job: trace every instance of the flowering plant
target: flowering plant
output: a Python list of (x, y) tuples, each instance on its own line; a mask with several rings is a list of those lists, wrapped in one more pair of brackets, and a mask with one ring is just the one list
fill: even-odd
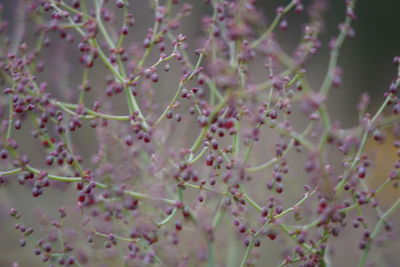
[[(303, 29), (301, 40), (293, 52), (286, 53), (276, 37), (276, 32), (288, 28), (286, 17), (305, 9), (300, 0), (293, 0), (275, 10), (275, 18), (268, 23), (254, 0), (204, 0), (200, 20), (195, 12), (198, 1), (158, 0), (145, 1), (107, 0), (20, 0), (17, 4), (18, 11), (12, 24), (1, 20), (0, 72), (3, 91), (0, 104), (0, 168), (1, 195), (18, 190), (3, 206), (8, 209), (20, 237), (19, 246), (30, 247), (40, 260), (54, 266), (72, 265), (83, 266), (253, 266), (327, 266), (341, 261), (333, 251), (346, 241), (348, 228), (358, 229), (358, 249), (354, 249), (360, 267), (379, 259), (370, 257), (383, 229), (390, 235), (393, 231), (389, 219), (400, 206), (400, 198), (382, 205), (378, 199), (388, 187), (397, 187), (399, 178), (400, 133), (398, 89), (400, 85), (400, 68), (394, 77), (378, 109), (370, 113), (368, 95), (363, 95), (358, 106), (360, 124), (347, 130), (331, 118), (327, 103), (330, 91), (341, 85), (340, 51), (346, 39), (355, 35), (351, 25), (355, 18), (355, 0), (346, 0), (346, 11), (337, 35), (329, 44), (330, 53), (323, 81), (319, 87), (311, 86), (307, 64), (320, 49), (319, 35), (323, 28), (323, 16), (326, 9), (326, 1), (316, 0), (307, 7), (310, 19)], [(391, 170), (384, 174), (385, 180), (376, 187), (370, 182), (375, 165), (373, 152), (366, 147), (372, 142), (387, 143), (397, 151)], [(202, 37), (192, 35), (184, 25), (198, 18)], [(17, 183), (30, 190), (34, 200), (19, 202), (27, 193), (13, 186)], [(148, 3), (153, 13), (149, 21), (141, 12)], [(399, 67), (400, 56), (392, 60)]]

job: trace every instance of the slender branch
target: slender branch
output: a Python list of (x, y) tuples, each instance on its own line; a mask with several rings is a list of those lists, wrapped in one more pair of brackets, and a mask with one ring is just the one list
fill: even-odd
[(367, 245), (363, 252), (358, 264), (358, 267), (362, 267), (366, 265), (367, 258), (372, 245), (372, 241), (376, 239), (383, 227), (387, 218), (394, 214), (395, 211), (400, 208), (400, 198), (398, 198), (394, 204), (380, 217), (376, 225), (371, 234)]

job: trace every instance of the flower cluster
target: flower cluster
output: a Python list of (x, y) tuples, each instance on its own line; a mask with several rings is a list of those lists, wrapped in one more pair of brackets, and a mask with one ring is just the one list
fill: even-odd
[[(18, 0), (13, 22), (0, 21), (0, 81), (2, 85), (0, 100), (0, 195), (17, 190), (17, 197), (31, 210), (42, 204), (38, 215), (25, 215), (17, 203), (0, 204), (9, 210), (23, 251), (30, 250), (32, 257), (52, 266), (258, 266), (325, 266), (337, 261), (336, 247), (346, 243), (349, 228), (354, 229), (351, 236), (358, 239), (353, 249), (362, 267), (372, 260), (371, 253), (384, 236), (390, 243), (395, 230), (389, 220), (400, 207), (400, 197), (389, 203), (379, 203), (379, 197), (390, 187), (397, 188), (400, 176), (400, 101), (397, 95), (400, 84), (400, 57), (394, 57), (393, 62), (398, 70), (382, 98), (382, 104), (376, 109), (370, 108), (368, 95), (362, 95), (358, 106), (359, 124), (351, 128), (343, 128), (338, 121), (334, 121), (327, 106), (330, 92), (341, 85), (340, 51), (346, 39), (354, 37), (355, 0), (345, 0), (346, 10), (336, 36), (328, 43), (330, 51), (323, 81), (319, 87), (311, 86), (307, 65), (323, 44), (319, 41), (327, 1), (315, 0), (307, 6), (299, 0), (286, 1), (288, 5), (276, 7), (274, 18), (267, 20), (254, 0), (210, 0), (198, 1), (160, 0), (140, 1), (118, 0)], [(300, 40), (294, 51), (285, 52), (275, 34), (290, 27), (287, 17), (308, 11), (309, 22), (304, 25)], [(396, 151), (390, 170), (376, 187), (371, 181), (378, 161), (370, 147), (376, 144)], [(34, 199), (25, 201), (27, 191), (15, 188), (16, 183), (28, 189)]]

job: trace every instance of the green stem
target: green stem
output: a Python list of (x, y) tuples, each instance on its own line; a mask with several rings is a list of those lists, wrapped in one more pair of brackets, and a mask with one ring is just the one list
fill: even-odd
[(0, 176), (7, 175), (17, 174), (18, 173), (22, 171), (22, 169), (20, 168), (15, 169), (6, 171), (0, 171)]
[(366, 248), (365, 248), (363, 253), (359, 261), (358, 266), (358, 267), (362, 267), (366, 265), (367, 258), (372, 244), (372, 242), (378, 235), (382, 229), (384, 225), (386, 219), (390, 216), (399, 208), (400, 208), (400, 198), (398, 198), (396, 202), (380, 217), (378, 222), (377, 223), (370, 236), (370, 238)]
[(171, 214), (166, 217), (165, 219), (160, 222), (157, 223), (156, 221), (157, 228), (158, 227), (160, 227), (168, 223), (175, 215), (177, 211), (177, 208), (174, 208)]
[[(362, 136), (360, 144), (357, 152), (346, 174), (340, 182), (336, 185), (335, 190), (336, 194), (335, 192), (336, 197), (340, 195), (342, 192), (345, 184), (349, 178), (352, 172), (360, 160), (360, 157), (363, 151), (366, 144), (367, 139), (369, 135), (369, 131), (365, 130)], [(371, 118), (370, 124), (373, 125), (376, 120), (380, 115), (391, 99), (393, 95), (389, 94), (372, 119)]]
[[(334, 47), (331, 52), (329, 62), (328, 69), (325, 77), (320, 89), (320, 93), (324, 96), (326, 96), (331, 86), (334, 76), (334, 72), (337, 65), (337, 61), (339, 54), (340, 49), (342, 46), (344, 41), (347, 34), (347, 30), (351, 28), (350, 27), (352, 20), (351, 16), (347, 15), (345, 21), (339, 34), (335, 41), (335, 43)], [(356, 1), (352, 0), (349, 6), (353, 9)]]
[(206, 237), (206, 241), (208, 250), (208, 262), (207, 266), (210, 267), (215, 267), (215, 258), (213, 246), (213, 242), (207, 238)]
[(245, 266), (249, 256), (250, 256), (250, 253), (252, 248), (254, 244), (254, 242), (253, 237), (250, 241), (249, 245), (247, 247), (244, 255), (241, 262), (240, 267), (244, 267)]
[(9, 96), (9, 113), (8, 124), (7, 128), (6, 139), (10, 138), (11, 136), (12, 129), (13, 113), (13, 105), (12, 98), (13, 97)]
[(262, 41), (269, 37), (269, 36), (278, 25), (278, 24), (284, 15), (292, 9), (297, 1), (291, 1), (285, 8), (282, 13), (278, 13), (267, 30), (256, 40), (251, 44), (251, 47), (254, 48), (258, 46)]

